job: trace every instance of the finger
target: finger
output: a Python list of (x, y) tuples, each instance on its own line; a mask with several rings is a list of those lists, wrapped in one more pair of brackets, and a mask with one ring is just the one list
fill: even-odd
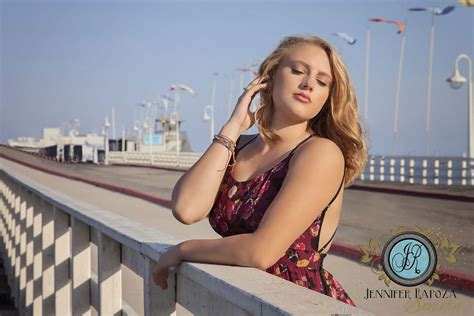
[(269, 83), (258, 83), (260, 84), (251, 85), (243, 89), (246, 91), (250, 91), (253, 90), (260, 89), (266, 86)]

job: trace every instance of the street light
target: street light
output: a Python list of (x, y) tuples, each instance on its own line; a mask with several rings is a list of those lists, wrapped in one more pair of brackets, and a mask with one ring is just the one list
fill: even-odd
[(170, 114), (170, 124), (172, 125), (174, 124), (175, 125), (175, 129), (176, 137), (175, 136), (176, 144), (176, 154), (177, 164), (179, 167), (180, 154), (180, 150), (179, 141), (180, 143), (179, 136), (179, 117), (178, 112), (174, 111)]
[(152, 164), (152, 126), (151, 122), (149, 117), (147, 117), (144, 122), (143, 124), (143, 128), (145, 131), (148, 130), (149, 152), (150, 158), (150, 163)]
[(136, 132), (138, 132), (137, 139), (137, 151), (141, 151), (141, 128), (139, 126), (140, 122), (139, 120), (135, 120), (133, 130)]
[(447, 81), (453, 89), (458, 89), (466, 82), (466, 78), (459, 74), (459, 61), (464, 58), (467, 59), (469, 67), (468, 68), (468, 74), (469, 78), (468, 85), (468, 150), (469, 158), (474, 158), (474, 132), (473, 128), (474, 124), (473, 119), (472, 89), (472, 60), (465, 54), (460, 54), (457, 58), (455, 62), (455, 67), (453, 75), (447, 79)]
[(177, 163), (178, 167), (180, 163), (180, 149), (181, 151), (180, 145), (181, 143), (180, 138), (179, 125), (180, 121), (179, 120), (178, 107), (180, 99), (180, 94), (179, 96), (178, 90), (182, 90), (192, 95), (196, 95), (196, 92), (190, 87), (184, 84), (175, 84), (171, 85), (169, 90), (175, 92), (174, 103), (174, 111), (171, 115), (171, 120), (173, 120), (173, 114), (175, 115), (174, 120), (176, 127), (176, 145)]
[(105, 165), (108, 165), (108, 155), (109, 149), (108, 138), (107, 129), (110, 128), (111, 125), (110, 124), (107, 117), (106, 116), (104, 123), (103, 128), (104, 126), (104, 136), (105, 144), (104, 148), (105, 154), (105, 159), (104, 161)]
[[(204, 110), (203, 120), (206, 121), (210, 120), (210, 139), (211, 143), (212, 143), (214, 132), (214, 107), (211, 105), (207, 105)], [(210, 109), (211, 114), (209, 115), (207, 110)]]

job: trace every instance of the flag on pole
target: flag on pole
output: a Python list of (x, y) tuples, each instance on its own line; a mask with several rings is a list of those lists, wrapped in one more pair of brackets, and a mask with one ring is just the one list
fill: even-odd
[(171, 84), (169, 91), (173, 91), (177, 89), (179, 89), (187, 92), (193, 95), (197, 94), (196, 93), (193, 89), (188, 86), (184, 84), (173, 84), (172, 86)]
[(406, 25), (401, 22), (397, 20), (390, 20), (382, 18), (372, 18), (368, 20), (372, 22), (378, 22), (391, 23), (397, 25), (399, 29), (397, 32), (397, 34), (398, 34), (402, 33), (405, 29)]
[(193, 95), (197, 94), (196, 93), (193, 89), (188, 86), (184, 84), (178, 84), (178, 87), (182, 90), (187, 92)]
[(342, 38), (349, 44), (351, 45), (355, 44), (357, 40), (354, 38), (350, 36), (346, 33), (340, 32), (335, 32), (337, 33), (333, 33), (332, 35), (341, 37)]
[(250, 68), (239, 67), (241, 68), (237, 68), (236, 70), (242, 72), (248, 72), (252, 71), (252, 69)]
[(410, 8), (409, 11), (429, 11), (436, 15), (445, 15), (449, 13), (455, 9), (455, 6), (448, 6), (443, 9), (435, 7), (426, 7)]

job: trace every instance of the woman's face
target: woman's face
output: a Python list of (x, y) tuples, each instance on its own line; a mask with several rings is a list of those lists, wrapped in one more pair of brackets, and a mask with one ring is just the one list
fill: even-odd
[[(330, 86), (332, 80), (330, 63), (325, 51), (321, 48), (314, 45), (302, 43), (294, 46), (289, 52), (279, 65), (273, 79), (273, 88), (272, 95), (276, 113), (280, 114), (291, 121), (300, 122), (308, 121), (317, 115), (325, 103), (329, 96)], [(304, 96), (297, 96), (301, 94)]]

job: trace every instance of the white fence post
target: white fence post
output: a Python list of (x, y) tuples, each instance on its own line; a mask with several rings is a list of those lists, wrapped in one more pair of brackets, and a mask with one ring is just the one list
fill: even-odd
[(70, 242), (69, 215), (58, 208), (54, 206), (54, 259), (55, 267), (54, 271), (55, 287), (55, 315), (71, 315), (71, 291), (70, 268), (70, 252), (71, 254)]
[(25, 308), (26, 314), (30, 315), (32, 314), (33, 300), (33, 258), (34, 254), (33, 243), (33, 219), (34, 205), (33, 203), (34, 197), (32, 192), (28, 190), (26, 196), (27, 207), (26, 210), (26, 298), (25, 296), (26, 303)]
[(43, 200), (39, 196), (33, 195), (33, 251), (34, 255), (33, 260), (33, 315), (42, 315), (42, 301), (43, 297), (42, 284), (42, 267), (43, 263), (42, 240), (42, 218)]
[(91, 294), (91, 257), (90, 234), (90, 226), (73, 217), (71, 220), (72, 242), (72, 263), (71, 267), (72, 283), (72, 311), (74, 315), (91, 315), (91, 306), (90, 302)]
[(55, 311), (55, 286), (54, 263), (54, 212), (53, 205), (52, 205), (44, 201), (42, 212), (42, 248), (43, 252), (42, 259), (42, 278), (43, 306), (43, 315), (53, 315)]
[(98, 231), (98, 273), (99, 295), (99, 307), (101, 315), (115, 315), (121, 312), (122, 308), (122, 288), (121, 265), (121, 244)]
[(155, 263), (151, 258), (145, 257), (144, 282), (144, 292), (145, 316), (164, 315), (176, 315), (176, 299), (175, 294), (176, 284), (175, 279), (176, 281), (175, 273), (171, 271), (168, 280), (168, 289), (163, 290), (153, 282), (152, 275), (152, 271)]
[(19, 188), (20, 196), (20, 219), (18, 227), (19, 227), (20, 245), (20, 249), (18, 259), (19, 267), (20, 271), (19, 278), (19, 289), (18, 295), (19, 299), (18, 306), (19, 313), (22, 315), (24, 314), (26, 290), (26, 211), (27, 205), (25, 200), (26, 196), (26, 190), (23, 186)]

